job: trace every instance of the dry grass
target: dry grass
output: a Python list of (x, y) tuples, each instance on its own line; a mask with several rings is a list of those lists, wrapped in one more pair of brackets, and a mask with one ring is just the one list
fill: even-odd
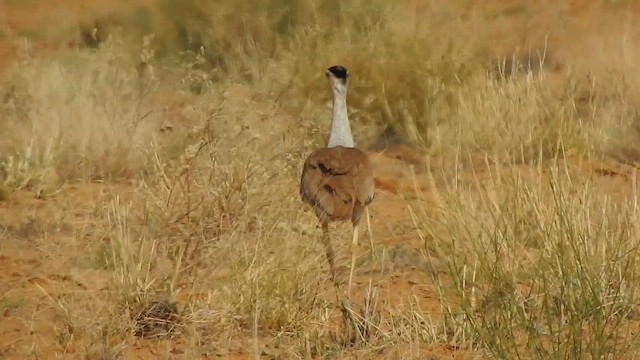
[[(533, 176), (525, 171), (494, 168), (490, 177), (483, 186), (468, 186), (452, 183), (436, 195), (437, 202), (416, 210), (416, 222), (422, 234), (430, 239), (424, 255), (430, 257), (447, 256), (453, 286), (443, 293), (445, 301), (464, 327), (474, 334), (476, 342), (500, 358), (634, 358), (638, 352), (636, 335), (632, 330), (636, 325), (638, 297), (634, 284), (637, 278), (638, 244), (637, 200), (635, 171), (627, 189), (629, 196), (621, 198), (601, 193), (602, 189), (593, 181), (573, 173), (563, 159), (547, 167), (538, 168)], [(433, 278), (441, 284), (443, 279)]]
[[(461, 2), (393, 5), (380, 1), (271, 1), (256, 6), (249, 2), (163, 1), (149, 16), (173, 20), (152, 22), (138, 34), (127, 31), (126, 18), (95, 48), (76, 48), (45, 58), (24, 57), (4, 78), (0, 93), (0, 202), (9, 202), (25, 190), (55, 204), (68, 185), (102, 183), (107, 190), (82, 214), (53, 216), (51, 225), (37, 232), (38, 249), (56, 249), (67, 271), (77, 271), (101, 286), (76, 292), (59, 292), (41, 285), (39, 291), (55, 309), (55, 352), (90, 358), (123, 359), (137, 337), (157, 340), (168, 353), (178, 348), (184, 358), (244, 355), (271, 358), (440, 358), (435, 346), (481, 358), (634, 358), (640, 349), (637, 336), (638, 216), (635, 172), (627, 174), (623, 184), (607, 185), (583, 174), (573, 159), (612, 157), (631, 164), (639, 159), (637, 114), (640, 82), (630, 76), (639, 62), (632, 27), (592, 44), (605, 58), (572, 62), (567, 71), (494, 72), (497, 51), (487, 41), (496, 24), (521, 15), (535, 24), (536, 17), (517, 7), (506, 13), (484, 12)], [(349, 97), (356, 136), (365, 144), (387, 128), (443, 164), (413, 178), (417, 190), (400, 207), (411, 209), (403, 237), (382, 239), (373, 257), (362, 256), (356, 316), (363, 325), (359, 336), (346, 337), (330, 283), (314, 217), (304, 210), (295, 190), (304, 156), (325, 141), (328, 96), (321, 70), (331, 63), (344, 63), (354, 74)], [(392, 301), (379, 288), (393, 289), (394, 260), (387, 257), (393, 242), (419, 243), (420, 258), (411, 260), (412, 272), (429, 284), (429, 296), (407, 295)], [(546, 33), (531, 41), (542, 55), (547, 54)], [(0, 222), (0, 238), (18, 235), (17, 228)], [(0, 298), (2, 310), (15, 312), (16, 299)], [(36, 346), (18, 355), (40, 358), (47, 353)], [(433, 300), (431, 310), (424, 307), (425, 297)], [(336, 238), (347, 233), (338, 225)]]

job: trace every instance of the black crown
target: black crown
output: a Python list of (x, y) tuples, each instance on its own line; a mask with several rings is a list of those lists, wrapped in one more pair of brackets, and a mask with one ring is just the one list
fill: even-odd
[(338, 65), (328, 68), (328, 71), (332, 73), (335, 76), (340, 79), (346, 80), (348, 76), (348, 73), (346, 68), (342, 66)]

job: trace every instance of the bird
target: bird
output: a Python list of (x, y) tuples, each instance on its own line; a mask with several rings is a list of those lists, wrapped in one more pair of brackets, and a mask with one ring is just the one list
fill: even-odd
[[(313, 151), (306, 159), (303, 166), (300, 183), (300, 194), (302, 201), (312, 208), (321, 224), (326, 254), (330, 269), (330, 274), (336, 288), (341, 289), (336, 277), (335, 260), (335, 253), (331, 244), (329, 223), (339, 221), (352, 221), (351, 264), (347, 289), (347, 299), (350, 294), (355, 262), (355, 247), (358, 243), (358, 226), (364, 212), (366, 212), (367, 224), (371, 236), (371, 230), (367, 207), (374, 200), (375, 186), (372, 164), (367, 154), (356, 147), (351, 131), (347, 109), (348, 70), (343, 66), (335, 65), (326, 69), (325, 74), (329, 82), (333, 98), (332, 117), (327, 146)], [(370, 245), (373, 251), (373, 240), (370, 235)]]

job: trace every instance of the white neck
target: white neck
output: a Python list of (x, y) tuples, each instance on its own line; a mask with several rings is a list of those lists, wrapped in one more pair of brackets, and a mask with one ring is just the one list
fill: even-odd
[(328, 147), (342, 146), (351, 148), (355, 146), (353, 137), (351, 131), (347, 112), (346, 95), (346, 89), (339, 89), (333, 88), (333, 104), (331, 128), (328, 143)]

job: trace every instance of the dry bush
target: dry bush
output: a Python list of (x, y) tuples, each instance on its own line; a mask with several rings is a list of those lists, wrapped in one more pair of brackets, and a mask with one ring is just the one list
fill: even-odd
[(638, 356), (637, 337), (631, 330), (637, 321), (638, 248), (637, 195), (634, 191), (628, 199), (614, 198), (599, 191), (595, 184), (567, 171), (565, 162), (561, 161), (547, 167), (541, 167), (534, 173), (495, 169), (490, 179), (468, 186), (451, 183), (449, 187), (438, 191), (436, 207), (420, 209), (417, 224), (421, 231), (432, 240), (426, 250), (429, 257), (446, 256), (453, 285), (440, 295), (460, 321), (459, 326), (473, 333), (477, 344), (500, 358), (530, 357), (535, 358), (624, 358)]
[(637, 145), (640, 139), (639, 99), (640, 91), (640, 83), (636, 77), (629, 75), (638, 72), (638, 61), (639, 57), (637, 36), (638, 30), (628, 26), (628, 13), (613, 24), (611, 33), (588, 34), (592, 39), (588, 47), (583, 45), (577, 48), (586, 55), (577, 61), (574, 68), (575, 76), (574, 86), (576, 95), (575, 105), (584, 124), (591, 128), (589, 140), (595, 150), (610, 155), (623, 162), (637, 164), (640, 158)]
[(5, 174), (3, 182), (14, 188), (29, 188), (50, 192), (65, 182), (107, 180), (133, 177), (144, 170), (156, 143), (154, 134), (161, 121), (157, 112), (146, 107), (141, 97), (137, 74), (121, 44), (114, 40), (95, 52), (75, 51), (46, 60), (26, 59), (10, 72), (4, 85), (3, 118), (0, 124), (3, 134), (7, 134), (0, 143), (2, 150), (0, 164)]
[[(486, 40), (494, 29), (513, 17), (521, 16), (520, 12), (488, 15), (481, 7), (466, 6), (462, 1), (394, 6), (381, 2), (330, 2), (273, 0), (256, 5), (249, 1), (209, 3), (165, 0), (148, 13), (166, 21), (147, 21), (155, 36), (146, 46), (154, 49), (159, 58), (142, 60), (169, 72), (184, 71), (182, 79), (195, 94), (212, 91), (231, 82), (252, 86), (254, 96), (266, 102), (273, 102), (293, 116), (315, 121), (320, 129), (327, 125), (326, 109), (316, 104), (329, 101), (330, 96), (322, 77), (327, 64), (342, 63), (352, 70), (352, 82), (349, 100), (355, 131), (361, 145), (385, 128), (391, 129), (406, 141), (426, 147), (434, 156), (481, 151), (526, 162), (542, 153), (548, 158), (556, 154), (560, 145), (582, 151), (593, 149), (615, 153), (625, 158), (633, 158), (635, 125), (634, 85), (624, 74), (632, 73), (634, 54), (630, 40), (603, 41), (581, 50), (616, 56), (578, 66), (589, 71), (578, 71), (550, 79), (545, 72), (527, 72), (499, 79), (493, 77), (492, 52)], [(541, 46), (528, 50), (545, 59), (558, 51), (549, 48), (542, 37)], [(146, 114), (132, 103), (132, 122)], [(123, 82), (119, 97), (131, 87), (127, 79), (108, 79)], [(524, 17), (531, 26), (545, 24), (543, 20)], [(127, 29), (135, 27), (124, 19), (119, 22)], [(98, 49), (103, 58), (108, 58), (109, 49)], [(317, 136), (311, 136), (315, 145), (325, 140)], [(140, 38), (128, 47), (139, 49)], [(122, 165), (111, 171), (123, 172)], [(136, 52), (126, 49), (127, 57)]]
[[(299, 154), (294, 150), (299, 144), (299, 136), (284, 141), (279, 133), (269, 134), (270, 124), (259, 125), (253, 108), (240, 106), (246, 99), (232, 97), (226, 101), (223, 94), (210, 93), (192, 112), (200, 115), (201, 124), (193, 129), (191, 139), (178, 158), (156, 154), (154, 175), (145, 178), (132, 202), (115, 201), (104, 211), (109, 222), (95, 241), (93, 249), (106, 257), (107, 268), (113, 270), (112, 293), (116, 296), (110, 301), (127, 309), (132, 322), (138, 322), (147, 305), (159, 298), (172, 302), (178, 297), (188, 298), (178, 311), (180, 317), (174, 321), (180, 333), (187, 332), (193, 337), (213, 348), (224, 348), (229, 341), (237, 341), (236, 333), (255, 331), (261, 334), (286, 334), (313, 330), (307, 326), (310, 322), (327, 323), (326, 311), (332, 305), (326, 299), (329, 288), (318, 285), (325, 282), (322, 258), (313, 237), (314, 225), (301, 226), (301, 205), (293, 192), (298, 174)], [(214, 351), (203, 345), (198, 345), (199, 352)], [(106, 250), (102, 239), (108, 239)]]
[[(451, 155), (472, 152), (483, 152), (525, 162), (543, 155), (546, 159), (557, 154), (561, 146), (583, 152), (593, 150), (620, 153), (633, 158), (632, 140), (625, 140), (621, 146), (611, 133), (635, 127), (632, 87), (626, 86), (634, 56), (628, 42), (614, 41), (603, 42), (606, 46), (621, 49), (603, 63), (595, 64), (588, 78), (582, 70), (550, 78), (546, 71), (529, 71), (495, 79), (492, 66), (493, 54), (500, 51), (490, 48), (486, 40), (501, 22), (508, 24), (511, 17), (521, 16), (520, 12), (488, 15), (483, 8), (468, 6), (461, 1), (395, 6), (384, 3), (295, 1), (285, 4), (276, 0), (256, 5), (243, 2), (209, 4), (167, 1), (160, 7), (161, 13), (174, 15), (170, 26), (158, 29), (161, 47), (182, 50), (201, 58), (196, 67), (201, 74), (195, 81), (199, 90), (202, 83), (216, 84), (230, 78), (252, 85), (261, 99), (276, 102), (291, 115), (311, 119), (327, 119), (326, 109), (316, 106), (320, 102), (328, 102), (330, 97), (322, 77), (327, 64), (341, 63), (353, 71), (349, 101), (354, 128), (361, 146), (383, 129), (391, 129), (404, 140), (427, 148), (434, 155)], [(544, 36), (533, 36), (532, 42), (518, 45), (529, 46), (530, 57), (552, 62), (557, 49), (549, 49)], [(603, 90), (597, 90), (616, 110), (608, 110), (593, 95), (594, 73)], [(547, 21), (524, 16), (529, 26), (541, 26), (555, 19), (552, 6)], [(612, 52), (594, 47), (582, 50), (608, 54)], [(518, 58), (512, 58), (512, 68), (532, 64), (520, 64)], [(320, 144), (324, 139), (314, 136), (314, 144)], [(234, 17), (224, 15), (230, 13), (242, 14)]]

